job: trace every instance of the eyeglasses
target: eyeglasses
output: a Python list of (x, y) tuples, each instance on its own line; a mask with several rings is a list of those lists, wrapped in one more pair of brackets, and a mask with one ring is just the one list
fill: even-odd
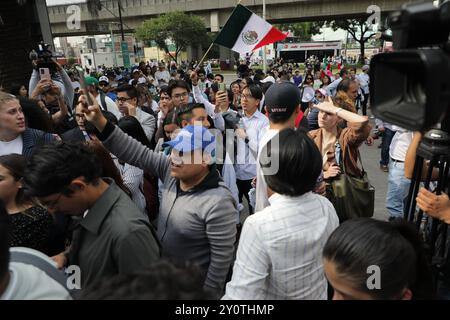
[(183, 98), (188, 97), (189, 93), (188, 95), (188, 92), (183, 92), (185, 93), (177, 94), (173, 95), (172, 98), (179, 99)]
[(64, 193), (60, 193), (56, 199), (46, 202), (44, 202), (38, 201), (40, 205), (46, 209), (54, 209), (58, 203), (60, 199), (63, 194)]
[(245, 98), (247, 100), (254, 97), (250, 96), (252, 95), (241, 94), (241, 98)]
[(132, 98), (119, 97), (118, 96), (117, 101), (121, 102), (125, 102), (129, 100), (134, 99)]
[(78, 113), (74, 115), (76, 116), (74, 117), (79, 118), (85, 118), (85, 115), (83, 113), (79, 114)]

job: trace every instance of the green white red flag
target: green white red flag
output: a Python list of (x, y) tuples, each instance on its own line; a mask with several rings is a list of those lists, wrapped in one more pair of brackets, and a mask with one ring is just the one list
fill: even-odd
[(288, 36), (245, 7), (239, 4), (234, 10), (227, 22), (214, 42), (241, 54), (246, 54), (266, 45), (285, 39)]

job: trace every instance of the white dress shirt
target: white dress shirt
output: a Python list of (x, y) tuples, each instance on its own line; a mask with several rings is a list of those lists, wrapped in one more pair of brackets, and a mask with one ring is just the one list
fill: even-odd
[(340, 83), (340, 82), (344, 79), (340, 78), (334, 81), (326, 87), (327, 95), (330, 96), (335, 96), (336, 94), (337, 88)]
[(242, 231), (231, 281), (227, 284), (224, 299), (238, 300), (242, 299), (249, 300), (301, 299), (310, 300), (327, 299), (327, 282), (323, 269), (322, 254), (323, 248), (330, 234), (337, 228), (339, 223), (337, 215), (333, 206), (325, 197), (310, 192), (299, 197), (291, 197), (275, 194), (269, 198), (270, 206), (265, 209), (250, 216), (246, 220)]
[(140, 210), (144, 213), (146, 212), (146, 202), (145, 198), (143, 194), (144, 178), (144, 174), (143, 170), (137, 167), (132, 166), (126, 163), (124, 165), (120, 164), (118, 168), (123, 179), (124, 185), (130, 190), (132, 197), (133, 201)]
[(365, 73), (362, 73), (356, 76), (356, 78), (360, 85), (360, 87), (364, 94), (369, 94), (369, 87), (370, 79), (369, 75)]
[(245, 143), (243, 139), (238, 139), (237, 148), (237, 153), (235, 161), (236, 177), (240, 180), (250, 180), (256, 177), (256, 159), (260, 142), (264, 134), (264, 130), (269, 124), (268, 118), (257, 110), (253, 115), (249, 117), (245, 116), (242, 118), (249, 143)]

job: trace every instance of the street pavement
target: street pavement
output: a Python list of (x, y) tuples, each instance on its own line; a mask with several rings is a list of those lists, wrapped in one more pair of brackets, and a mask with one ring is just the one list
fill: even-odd
[[(370, 146), (363, 144), (360, 149), (361, 156), (365, 171), (368, 173), (369, 180), (375, 189), (375, 207), (374, 218), (381, 220), (387, 220), (387, 214), (385, 204), (387, 189), (388, 173), (381, 171), (379, 165), (381, 149), (377, 148), (381, 143), (381, 138), (374, 141), (374, 145)], [(224, 73), (225, 82), (228, 86), (238, 77), (233, 73)], [(375, 127), (373, 119), (370, 120), (373, 128)], [(241, 220), (246, 216), (246, 214), (242, 214)], [(247, 207), (246, 203), (244, 207)]]

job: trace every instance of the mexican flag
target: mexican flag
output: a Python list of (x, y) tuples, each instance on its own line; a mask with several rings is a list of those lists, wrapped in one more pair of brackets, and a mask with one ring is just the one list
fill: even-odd
[(218, 36), (214, 42), (215, 43), (221, 45), (241, 54), (245, 54), (255, 50), (266, 45), (285, 39), (287, 35), (283, 33), (245, 7), (239, 4), (235, 9)]

